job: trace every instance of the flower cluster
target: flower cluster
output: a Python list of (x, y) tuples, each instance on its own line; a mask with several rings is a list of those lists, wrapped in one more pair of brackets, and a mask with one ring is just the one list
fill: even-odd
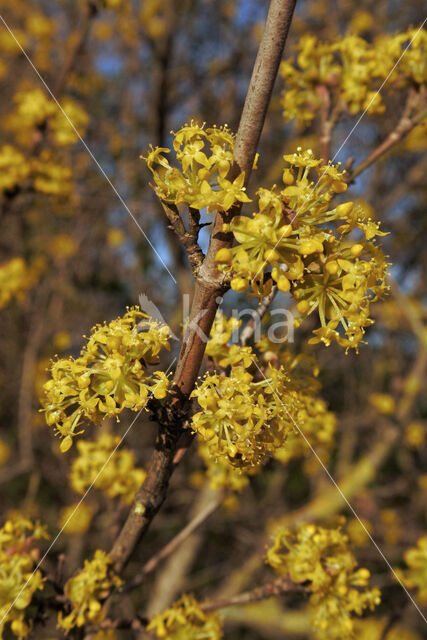
[(42, 268), (42, 261), (36, 261), (29, 267), (21, 257), (16, 257), (1, 265), (0, 266), (0, 309), (8, 305), (12, 298), (22, 299), (27, 291), (36, 283)]
[(176, 640), (220, 640), (223, 636), (220, 622), (216, 613), (205, 613), (201, 608), (198, 602), (190, 595), (184, 595), (168, 609), (154, 617), (147, 627), (147, 631), (153, 631), (159, 639)]
[(39, 557), (38, 550), (34, 545), (34, 541), (47, 537), (45, 530), (40, 524), (32, 522), (16, 514), (8, 520), (0, 529), (0, 638), (2, 638), (4, 630), (6, 624), (10, 624), (10, 629), (15, 636), (21, 638), (27, 635), (31, 629), (25, 621), (25, 612), (30, 604), (34, 593), (43, 588), (43, 579), (41, 571), (33, 571)]
[(348, 545), (348, 536), (339, 528), (330, 529), (307, 523), (300, 524), (295, 532), (288, 529), (279, 530), (267, 552), (266, 561), (281, 575), (288, 575), (294, 583), (308, 583), (311, 592), (310, 605), (312, 623), (320, 638), (343, 640), (353, 638), (354, 626), (351, 614), (361, 615), (365, 608), (373, 609), (380, 601), (380, 593), (377, 588), (367, 589), (371, 573), (366, 569), (356, 569), (357, 562)]
[(58, 626), (67, 632), (74, 627), (80, 627), (86, 624), (99, 624), (105, 616), (100, 600), (106, 597), (113, 586), (120, 586), (123, 582), (117, 577), (109, 577), (109, 570), (111, 563), (109, 556), (101, 550), (96, 550), (92, 560), (86, 560), (83, 569), (66, 582), (65, 589), (65, 594), (71, 604), (71, 612), (64, 617), (61, 611), (58, 616)]
[[(255, 469), (244, 469), (237, 467), (231, 463), (224, 457), (213, 457), (208, 444), (205, 442), (201, 441), (198, 448), (198, 452), (206, 467), (206, 477), (212, 490), (226, 489), (228, 491), (242, 491), (248, 484), (248, 474)], [(196, 480), (196, 474), (193, 474), (193, 480)], [(203, 481), (205, 479), (202, 473)]]
[(137, 490), (145, 479), (145, 471), (135, 467), (134, 454), (128, 449), (115, 450), (120, 441), (120, 437), (105, 433), (100, 435), (95, 442), (81, 440), (77, 442), (78, 455), (72, 463), (70, 474), (70, 485), (78, 494), (84, 494), (88, 487), (92, 486), (104, 492), (110, 499), (120, 495), (126, 504), (130, 504)]
[(206, 443), (212, 456), (216, 458), (224, 458), (233, 465), (240, 467), (254, 467), (283, 444), (289, 429), (284, 410), (273, 391), (273, 388), (281, 396), (281, 386), (286, 385), (287, 379), (282, 371), (270, 371), (275, 379), (267, 378), (255, 383), (252, 375), (242, 367), (234, 367), (229, 376), (215, 374), (206, 376), (190, 395), (195, 397), (202, 410), (192, 417), (192, 428)]
[[(339, 106), (340, 110), (353, 114), (366, 109), (369, 114), (383, 113), (385, 108), (379, 88), (392, 71), (387, 81), (387, 89), (397, 89), (413, 85), (420, 85), (426, 82), (425, 62), (426, 30), (410, 30), (396, 35), (381, 35), (372, 44), (354, 34), (349, 34), (339, 41), (332, 43), (321, 42), (315, 35), (309, 34), (303, 36), (298, 43), (296, 61), (290, 59), (281, 63), (280, 71), (286, 87), (282, 97), (282, 103), (285, 119), (295, 119), (303, 125), (310, 123), (319, 111), (323, 98), (321, 87), (333, 95), (333, 104)], [(410, 46), (400, 60), (403, 51), (411, 41)], [(399, 64), (394, 68), (399, 59)]]
[(318, 371), (318, 366), (315, 359), (304, 354), (294, 355), (290, 350), (270, 341), (267, 337), (263, 336), (255, 346), (261, 353), (262, 360), (272, 365), (281, 366), (285, 371), (289, 379), (287, 395), (284, 402), (287, 402), (291, 389), (294, 395), (293, 405), (295, 409), (293, 416), (295, 422), (291, 421), (290, 428), (285, 443), (274, 452), (273, 457), (283, 463), (287, 463), (290, 458), (303, 455), (310, 452), (310, 444), (322, 459), (327, 457), (334, 444), (334, 439), (337, 423), (335, 415), (327, 409), (327, 404), (318, 394), (320, 385), (317, 379)]
[[(235, 291), (245, 291), (250, 285), (257, 296), (266, 296), (271, 290), (273, 280), (282, 292), (291, 291), (297, 302), (297, 309), (303, 318), (317, 310), (321, 325), (310, 342), (323, 342), (328, 346), (333, 339), (346, 348), (357, 348), (363, 337), (365, 328), (374, 322), (369, 316), (370, 303), (385, 293), (386, 258), (372, 239), (377, 235), (384, 235), (374, 221), (366, 215), (362, 208), (349, 201), (329, 209), (331, 198), (347, 189), (344, 173), (331, 164), (321, 166), (321, 161), (314, 158), (311, 150), (303, 151), (299, 148), (297, 153), (283, 156), (288, 165), (283, 174), (284, 189), (280, 190), (275, 186), (271, 189), (258, 189), (258, 211), (250, 217), (236, 216), (223, 230), (232, 232), (238, 244), (234, 247), (220, 249), (216, 256), (219, 270), (232, 275), (231, 286)], [(311, 169), (318, 175), (315, 184), (310, 178)], [(358, 236), (357, 240), (351, 240), (353, 230)], [(340, 223), (336, 228), (331, 223)]]
[(63, 439), (60, 450), (65, 451), (71, 447), (73, 437), (83, 431), (79, 429), (83, 421), (99, 422), (105, 417), (116, 417), (126, 408), (137, 412), (146, 405), (150, 392), (157, 398), (163, 398), (166, 394), (168, 379), (162, 371), (156, 371), (152, 374), (147, 372), (148, 365), (157, 363), (158, 354), (162, 348), (169, 348), (169, 328), (147, 319), (147, 316), (136, 307), (129, 310), (124, 316), (103, 325), (96, 325), (79, 357), (62, 358), (53, 362), (50, 369), (51, 377), (44, 385), (44, 395), (42, 403), (48, 425), (55, 425), (57, 431)]
[[(215, 319), (206, 351), (220, 372), (207, 375), (192, 393), (202, 410), (192, 417), (192, 427), (204, 443), (200, 451), (208, 467), (208, 476), (213, 487), (227, 486), (226, 481), (238, 490), (247, 484), (247, 477), (234, 475), (230, 468), (237, 467), (245, 472), (254, 472), (265, 457), (272, 456), (284, 463), (292, 457), (305, 453), (310, 444), (326, 454), (333, 442), (336, 425), (335, 416), (327, 410), (326, 404), (317, 394), (320, 385), (315, 378), (316, 365), (312, 358), (303, 355), (295, 356), (289, 351), (274, 343), (265, 337), (255, 344), (256, 352), (249, 346), (243, 347), (238, 344), (230, 345), (229, 341), (234, 331), (239, 328), (241, 321), (218, 312)], [(264, 368), (261, 380), (256, 381), (250, 372), (256, 369), (257, 351), (261, 352), (261, 363)], [(229, 374), (223, 370), (230, 367)]]
[(58, 146), (67, 146), (76, 142), (78, 137), (71, 123), (80, 134), (84, 135), (89, 119), (87, 114), (78, 103), (69, 97), (64, 98), (61, 103), (62, 110), (40, 89), (33, 89), (19, 92), (15, 96), (16, 110), (7, 118), (7, 127), (16, 132), (18, 142), (27, 145), (32, 139), (30, 131), (36, 127), (47, 126), (47, 132), (52, 137), (52, 141)]
[(84, 502), (70, 504), (62, 509), (61, 510), (58, 525), (61, 530), (68, 534), (81, 534), (86, 532), (90, 526), (93, 514), (93, 510), (89, 505)]
[(0, 190), (10, 190), (18, 184), (26, 179), (30, 173), (31, 168), (30, 164), (22, 153), (10, 144), (0, 147)]
[(165, 155), (170, 149), (156, 147), (147, 154), (146, 162), (154, 177), (157, 195), (162, 201), (177, 205), (184, 203), (194, 209), (206, 209), (210, 212), (220, 209), (227, 211), (237, 202), (246, 202), (250, 201), (245, 192), (244, 181), (244, 173), (240, 173), (234, 180), (226, 179), (233, 164), (234, 136), (226, 126), (219, 128), (214, 127), (206, 129), (192, 121), (174, 134), (173, 147), (181, 169), (171, 166)]
[(417, 546), (406, 551), (404, 557), (405, 561), (409, 568), (404, 577), (405, 583), (408, 588), (418, 588), (417, 597), (423, 604), (427, 604), (427, 536), (418, 539)]
[(227, 318), (223, 313), (217, 312), (206, 348), (205, 354), (213, 360), (216, 365), (223, 367), (242, 365), (245, 368), (249, 367), (252, 363), (254, 355), (250, 347), (242, 347), (237, 344), (228, 344), (234, 332), (238, 330), (241, 325), (241, 320), (234, 317)]
[(39, 156), (28, 159), (16, 148), (11, 145), (3, 145), (0, 149), (0, 167), (1, 171), (0, 180), (0, 191), (7, 191), (12, 189), (23, 182), (28, 178), (36, 191), (49, 195), (60, 195), (69, 193), (71, 186), (71, 172), (70, 168), (60, 164), (53, 158), (52, 152), (46, 149), (42, 151)]

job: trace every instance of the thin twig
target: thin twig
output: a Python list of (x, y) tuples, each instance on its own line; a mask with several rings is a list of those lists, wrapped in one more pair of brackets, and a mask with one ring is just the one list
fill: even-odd
[(195, 270), (203, 263), (204, 255), (197, 241), (198, 235), (198, 226), (193, 217), (190, 229), (191, 230), (187, 231), (176, 204), (163, 202), (162, 200), (161, 204), (174, 230), (186, 252), (190, 263)]
[(250, 341), (261, 321), (271, 304), (277, 292), (277, 287), (273, 285), (271, 292), (265, 297), (261, 300), (259, 305), (255, 313), (256, 315), (251, 317), (246, 324), (241, 334), (240, 341), (241, 345), (244, 346)]
[(292, 582), (287, 576), (282, 576), (267, 584), (257, 587), (250, 591), (245, 592), (219, 600), (211, 602), (206, 602), (201, 605), (202, 610), (206, 612), (213, 611), (227, 607), (251, 603), (266, 599), (272, 597), (280, 596), (286, 593), (304, 592), (308, 592), (308, 585), (303, 583), (299, 584)]
[[(425, 92), (421, 91), (418, 92), (411, 88), (403, 112), (399, 121), (394, 129), (378, 147), (368, 155), (366, 159), (359, 164), (349, 175), (348, 182), (351, 182), (359, 175), (399, 142), (418, 124), (426, 117), (427, 113), (425, 109), (419, 109), (425, 101)], [(413, 113), (417, 108), (417, 114)]]

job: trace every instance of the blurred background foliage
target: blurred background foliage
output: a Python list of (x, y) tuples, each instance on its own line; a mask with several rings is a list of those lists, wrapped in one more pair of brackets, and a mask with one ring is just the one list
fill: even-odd
[[(151, 144), (168, 148), (173, 131), (192, 118), (236, 130), (266, 13), (267, 2), (247, 0), (41, 0), (37, 3), (0, 0), (0, 13), (84, 139), (82, 146), (4, 23), (0, 25), (0, 187), (1, 191), (0, 340), (0, 470), (2, 517), (15, 510), (44, 522), (54, 537), (79, 495), (67, 480), (76, 452), (60, 456), (58, 444), (38, 410), (41, 387), (46, 378), (46, 366), (54, 355), (78, 354), (89, 327), (121, 314), (145, 292), (178, 333), (182, 325), (182, 296), (192, 291), (191, 269), (154, 195), (146, 165), (139, 157)], [(427, 406), (422, 394), (427, 344), (425, 324), (425, 183), (423, 179), (426, 127), (420, 123), (385, 156), (355, 179), (348, 193), (382, 223), (383, 245), (391, 263), (391, 294), (372, 308), (377, 323), (368, 330), (359, 354), (345, 354), (336, 346), (306, 346), (311, 324), (295, 333), (294, 352), (304, 351), (318, 358), (323, 397), (338, 419), (335, 447), (322, 457), (393, 566), (404, 568), (404, 552), (415, 544), (426, 529)], [(144, 608), (150, 615), (163, 609), (184, 590), (206, 597), (225, 597), (263, 581), (268, 572), (261, 561), (266, 541), (265, 522), (282, 517), (289, 523), (347, 515), (360, 566), (368, 566), (384, 595), (375, 620), (360, 623), (360, 638), (379, 640), (391, 613), (396, 614), (395, 626), (386, 638), (422, 638), (421, 620), (318, 463), (307, 451), (286, 464), (274, 459), (239, 492), (228, 497), (214, 515), (138, 588), (120, 603), (125, 616)], [(420, 2), (304, 0), (299, 2), (284, 56), (288, 58), (304, 34), (315, 34), (319, 40), (332, 41), (351, 31), (371, 42), (378, 34), (404, 31), (421, 23)], [(144, 472), (131, 476), (123, 489), (112, 470), (110, 481), (92, 490), (44, 563), (45, 572), (52, 572), (64, 553), (64, 575), (69, 576), (95, 548), (109, 548), (129, 503), (129, 494)], [(129, 576), (212, 500), (212, 489), (206, 485), (203, 459), (193, 450), (176, 472), (166, 504), (128, 568)], [(320, 154), (319, 116), (305, 127), (283, 118), (281, 96), (285, 84), (278, 78), (259, 149), (263, 167), (252, 175), (249, 192), (280, 180), (280, 158), (302, 146)], [(268, 602), (225, 610), (227, 639), (246, 639), (312, 637), (301, 603)], [(352, 157), (356, 166), (395, 128), (404, 106), (405, 92), (389, 92), (383, 91), (386, 113), (364, 117), (336, 157), (345, 166)], [(150, 423), (140, 420), (125, 439), (135, 458), (123, 462), (124, 476), (135, 466), (144, 469), (156, 434)], [(333, 158), (358, 119), (347, 113), (333, 129), (329, 155)], [(119, 424), (111, 421), (102, 427), (112, 438), (123, 433), (131, 417), (125, 416)], [(176, 278), (176, 285), (137, 226), (141, 227)], [(230, 291), (223, 305), (225, 310), (239, 304), (239, 295)], [(58, 635), (51, 621), (36, 637), (48, 638)], [(274, 305), (289, 305), (289, 297), (280, 293)], [(116, 195), (120, 193), (134, 220)], [(202, 245), (209, 233), (202, 231)]]

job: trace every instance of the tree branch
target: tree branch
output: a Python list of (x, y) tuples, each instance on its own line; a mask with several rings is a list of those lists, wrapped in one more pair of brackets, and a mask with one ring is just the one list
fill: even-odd
[(161, 203), (167, 217), (186, 252), (190, 263), (193, 269), (197, 269), (203, 263), (204, 255), (197, 241), (198, 239), (199, 225), (195, 217), (189, 213), (189, 218), (190, 222), (189, 227), (189, 231), (186, 230), (178, 209), (176, 205), (162, 201)]
[(426, 117), (426, 110), (419, 109), (417, 114), (413, 113), (417, 107), (422, 107), (425, 101), (425, 92), (418, 92), (411, 88), (408, 96), (402, 115), (395, 128), (377, 148), (349, 174), (348, 182), (351, 182), (364, 171), (399, 142), (418, 124)]
[(292, 582), (287, 576), (282, 576), (277, 578), (273, 581), (264, 585), (257, 587), (250, 591), (245, 592), (216, 601), (202, 603), (201, 607), (203, 611), (207, 612), (216, 610), (231, 606), (252, 603), (272, 597), (276, 597), (286, 593), (307, 592), (307, 585), (303, 583), (299, 584)]
[[(271, 0), (263, 36), (261, 41), (236, 137), (234, 152), (236, 162), (233, 170), (236, 175), (241, 171), (245, 171), (245, 182), (248, 182), (274, 83), (297, 0)], [(190, 315), (189, 328), (184, 336), (174, 380), (176, 390), (172, 397), (170, 408), (180, 414), (198, 376), (207, 341), (218, 306), (218, 297), (224, 293), (227, 287), (222, 276), (216, 269), (215, 256), (218, 249), (232, 244), (232, 235), (222, 233), (223, 222), (231, 216), (218, 212), (215, 221), (207, 256), (195, 274), (195, 291)], [(143, 485), (137, 493), (129, 515), (110, 553), (115, 571), (120, 572), (128, 561), (138, 541), (147, 529), (166, 497), (169, 480), (176, 466), (192, 440), (184, 432), (182, 421), (175, 419), (173, 426), (161, 427), (155, 450)], [(230, 215), (237, 215), (240, 211), (241, 204), (234, 207)], [(177, 450), (180, 454), (175, 458)]]

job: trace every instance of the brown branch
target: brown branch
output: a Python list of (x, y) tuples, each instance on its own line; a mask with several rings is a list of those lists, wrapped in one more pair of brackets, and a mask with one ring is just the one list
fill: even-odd
[(57, 96), (63, 92), (69, 74), (73, 68), (78, 57), (82, 51), (89, 33), (92, 21), (92, 19), (98, 14), (98, 8), (96, 4), (93, 0), (88, 0), (84, 9), (84, 13), (81, 18), (81, 23), (78, 27), (75, 37), (75, 41), (68, 55), (61, 71), (54, 86), (53, 94)]
[[(353, 180), (393, 147), (397, 144), (418, 124), (426, 117), (427, 113), (423, 106), (425, 102), (425, 92), (420, 91), (418, 92), (413, 89), (411, 89), (408, 95), (406, 103), (402, 114), (395, 128), (377, 148), (349, 174), (348, 182), (352, 182)], [(418, 109), (417, 115), (413, 112)]]
[(204, 255), (197, 241), (198, 237), (199, 227), (197, 220), (194, 216), (189, 214), (189, 218), (191, 221), (189, 227), (189, 231), (186, 230), (178, 209), (176, 205), (162, 201), (161, 203), (164, 211), (174, 230), (186, 252), (190, 263), (193, 269), (197, 269), (203, 263)]
[[(275, 79), (297, 0), (271, 0), (263, 36), (261, 41), (236, 137), (234, 153), (236, 162), (234, 174), (245, 171), (246, 185), (249, 178)], [(184, 337), (174, 379), (176, 390), (169, 407), (172, 411), (184, 406), (198, 376), (210, 330), (218, 308), (218, 298), (227, 289), (223, 277), (216, 269), (215, 256), (218, 249), (232, 244), (232, 236), (221, 231), (226, 216), (218, 211), (215, 222), (207, 255), (203, 263), (197, 270), (195, 276), (195, 290), (188, 329)], [(129, 515), (110, 553), (115, 571), (120, 572), (127, 562), (140, 538), (144, 534), (166, 497), (169, 481), (174, 469), (192, 441), (176, 418), (173, 426), (161, 427), (155, 450), (143, 485), (137, 493)], [(240, 203), (231, 214), (236, 215), (240, 210)]]
[(272, 597), (280, 596), (286, 593), (307, 592), (308, 588), (307, 584), (301, 583), (302, 584), (293, 583), (287, 576), (282, 576), (277, 578), (273, 581), (249, 591), (245, 592), (216, 601), (202, 603), (201, 607), (203, 611), (207, 612), (216, 610), (231, 606), (246, 604), (255, 602)]
[(319, 85), (316, 90), (321, 99), (320, 118), (320, 138), (319, 142), (320, 146), (320, 156), (325, 164), (328, 162), (329, 156), (329, 150), (333, 125), (333, 124), (329, 116), (330, 104), (330, 94), (327, 87), (324, 85)]

